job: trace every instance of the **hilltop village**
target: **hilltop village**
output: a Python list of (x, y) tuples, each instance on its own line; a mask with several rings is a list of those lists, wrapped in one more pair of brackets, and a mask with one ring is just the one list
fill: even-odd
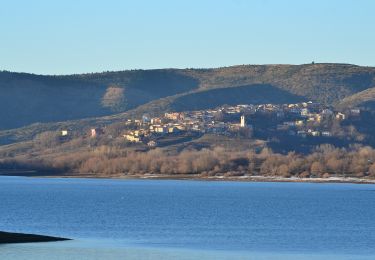
[[(95, 176), (147, 176), (160, 174), (164, 176), (191, 174), (201, 177), (260, 176), (275, 176), (305, 178), (310, 177), (327, 178), (331, 176), (343, 176), (375, 178), (375, 150), (371, 147), (375, 118), (367, 109), (349, 108), (342, 110), (312, 102), (302, 102), (294, 104), (258, 104), (226, 105), (215, 108), (191, 111), (169, 112), (157, 117), (145, 115), (91, 128), (79, 129), (60, 129), (56, 131), (43, 132), (35, 137), (33, 142), (21, 145), (9, 146), (0, 154), (4, 158), (0, 164), (5, 169), (13, 170), (36, 171), (48, 174), (52, 172), (56, 174), (91, 174)], [(8, 158), (16, 152), (29, 150), (32, 156), (21, 155), (16, 158)]]
[[(355, 108), (344, 111), (338, 111), (330, 107), (325, 106), (310, 101), (293, 104), (258, 104), (260, 105), (247, 104), (232, 106), (222, 106), (215, 109), (210, 109), (194, 111), (176, 112), (169, 112), (160, 117), (151, 117), (146, 114), (137, 119), (129, 119), (123, 123), (123, 129), (120, 135), (126, 142), (133, 143), (144, 144), (150, 147), (164, 146), (170, 143), (164, 140), (168, 140), (173, 142), (174, 138), (191, 138), (205, 134), (223, 135), (228, 137), (269, 139), (274, 137), (315, 138), (325, 139), (332, 138), (347, 138), (351, 136), (358, 138), (358, 134), (350, 122), (359, 118), (361, 113), (361, 109)], [(90, 136), (93, 138), (101, 136), (106, 134), (106, 127), (91, 128)], [(61, 135), (65, 137), (69, 135), (69, 130), (62, 130)]]

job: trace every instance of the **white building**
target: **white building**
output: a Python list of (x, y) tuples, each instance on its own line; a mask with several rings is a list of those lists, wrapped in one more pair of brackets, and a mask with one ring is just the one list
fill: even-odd
[(246, 116), (242, 115), (240, 121), (240, 127), (243, 127), (241, 128), (246, 127), (245, 117)]

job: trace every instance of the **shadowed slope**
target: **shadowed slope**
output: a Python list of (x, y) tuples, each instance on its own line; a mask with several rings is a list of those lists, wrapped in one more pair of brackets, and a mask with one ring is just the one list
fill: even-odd
[[(0, 130), (16, 128), (40, 122), (45, 123), (110, 116), (118, 118), (117, 114), (127, 111), (138, 114), (143, 113), (156, 114), (171, 110), (206, 108), (223, 104), (247, 103), (251, 102), (256, 103), (262, 102), (273, 103), (281, 100), (270, 99), (273, 92), (284, 98), (283, 103), (289, 103), (300, 99), (316, 101), (326, 104), (334, 104), (345, 98), (375, 86), (375, 68), (358, 66), (346, 64), (307, 64), (303, 65), (248, 65), (211, 69), (181, 69), (140, 70), (98, 73), (64, 76), (44, 76), (21, 73), (0, 72)], [(256, 85), (270, 86), (274, 89), (258, 88), (260, 92), (248, 90), (245, 86), (258, 86)]]
[(21, 73), (0, 72), (0, 129), (7, 129), (16, 128), (39, 122), (54, 122), (104, 116), (122, 112), (159, 98), (192, 90), (198, 86), (197, 81), (172, 70), (162, 70), (160, 71), (131, 71), (115, 73), (63, 76), (44, 76)]

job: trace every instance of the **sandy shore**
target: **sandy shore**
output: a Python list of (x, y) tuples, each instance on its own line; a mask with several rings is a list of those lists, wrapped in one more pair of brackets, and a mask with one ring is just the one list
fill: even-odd
[(144, 179), (167, 180), (188, 180), (211, 181), (232, 181), (255, 182), (297, 182), (320, 183), (343, 183), (366, 184), (375, 184), (375, 179), (354, 177), (350, 177), (334, 176), (326, 178), (309, 178), (289, 177), (289, 178), (277, 176), (263, 176), (255, 175), (233, 176), (204, 176), (197, 174), (175, 174), (171, 175), (155, 174), (147, 173), (149, 174), (140, 174), (128, 175), (120, 173), (120, 174), (109, 175), (101, 174), (91, 174), (73, 173), (57, 174), (39, 173), (35, 171), (31, 172), (19, 172), (15, 171), (9, 172), (0, 172), (0, 176), (19, 176), (28, 177), (51, 178), (86, 178), (109, 179)]
[(292, 177), (288, 178), (275, 176), (234, 176), (229, 177), (225, 176), (213, 176), (209, 177), (195, 176), (197, 177), (186, 175), (188, 176), (182, 176), (166, 175), (162, 176), (158, 175), (146, 175), (141, 176), (137, 176), (137, 179), (171, 179), (196, 180), (219, 181), (233, 181), (256, 182), (299, 182), (322, 183), (346, 183), (369, 184), (375, 184), (375, 180), (371, 179), (360, 178), (346, 177), (340, 177), (318, 178), (304, 178)]
[(131, 180), (133, 179), (156, 180), (185, 180), (208, 181), (230, 181), (253, 182), (296, 182), (319, 183), (342, 183), (365, 184), (375, 184), (375, 179), (362, 178), (350, 177), (339, 177), (317, 178), (306, 178), (292, 177), (288, 178), (276, 176), (208, 176), (203, 176), (196, 174), (177, 174), (173, 175), (151, 174), (129, 175), (120, 174), (107, 176), (109, 175), (80, 174), (66, 174), (64, 175), (53, 175), (49, 176), (43, 175), (44, 176), (33, 175), (32, 177), (64, 178), (86, 178), (109, 179), (127, 179)]
[(71, 239), (55, 237), (39, 235), (32, 234), (16, 233), (4, 232), (0, 231), (0, 244), (15, 243), (21, 243), (42, 242), (47, 242), (60, 241), (69, 240)]

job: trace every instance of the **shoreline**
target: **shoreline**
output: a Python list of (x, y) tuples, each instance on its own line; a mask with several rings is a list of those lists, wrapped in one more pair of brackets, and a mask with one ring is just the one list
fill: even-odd
[(104, 175), (90, 174), (56, 174), (44, 175), (35, 173), (30, 175), (23, 172), (14, 172), (10, 174), (2, 174), (0, 171), (0, 176), (17, 176), (21, 177), (44, 178), (70, 178), (93, 179), (108, 179), (131, 180), (180, 180), (203, 181), (226, 181), (249, 182), (275, 182), (306, 183), (340, 183), (363, 184), (375, 184), (375, 179), (348, 177), (337, 177), (319, 178), (321, 177), (313, 178), (308, 178), (288, 177), (290, 178), (275, 176), (261, 176), (257, 175), (247, 176), (202, 176), (198, 174), (163, 175), (159, 174), (126, 175), (120, 174), (108, 176)]
[(21, 233), (8, 232), (0, 231), (0, 245), (3, 244), (25, 243), (49, 242), (66, 241), (72, 239), (57, 237), (42, 235), (31, 234)]
[(117, 178), (108, 178), (111, 179), (129, 179), (160, 180), (183, 180), (206, 181), (223, 181), (246, 182), (278, 182), (301, 183), (341, 183), (364, 184), (375, 184), (375, 180), (371, 180), (359, 178), (331, 177), (329, 178), (298, 178), (294, 177), (290, 178), (279, 177), (267, 176), (240, 176), (234, 177), (214, 176), (210, 177), (194, 176), (190, 176), (186, 175), (182, 176), (167, 175), (155, 176), (146, 176), (142, 175), (140, 176), (123, 177)]
[(142, 179), (173, 180), (186, 180), (209, 181), (224, 181), (247, 182), (277, 182), (300, 183), (341, 183), (364, 184), (375, 184), (375, 180), (364, 179), (362, 178), (340, 177), (320, 178), (299, 178), (295, 177), (287, 178), (283, 177), (263, 176), (249, 176), (227, 177), (222, 177), (218, 176), (210, 177), (186, 177), (176, 178), (172, 176), (159, 176), (153, 177), (145, 176), (141, 176), (136, 178), (131, 179)]

